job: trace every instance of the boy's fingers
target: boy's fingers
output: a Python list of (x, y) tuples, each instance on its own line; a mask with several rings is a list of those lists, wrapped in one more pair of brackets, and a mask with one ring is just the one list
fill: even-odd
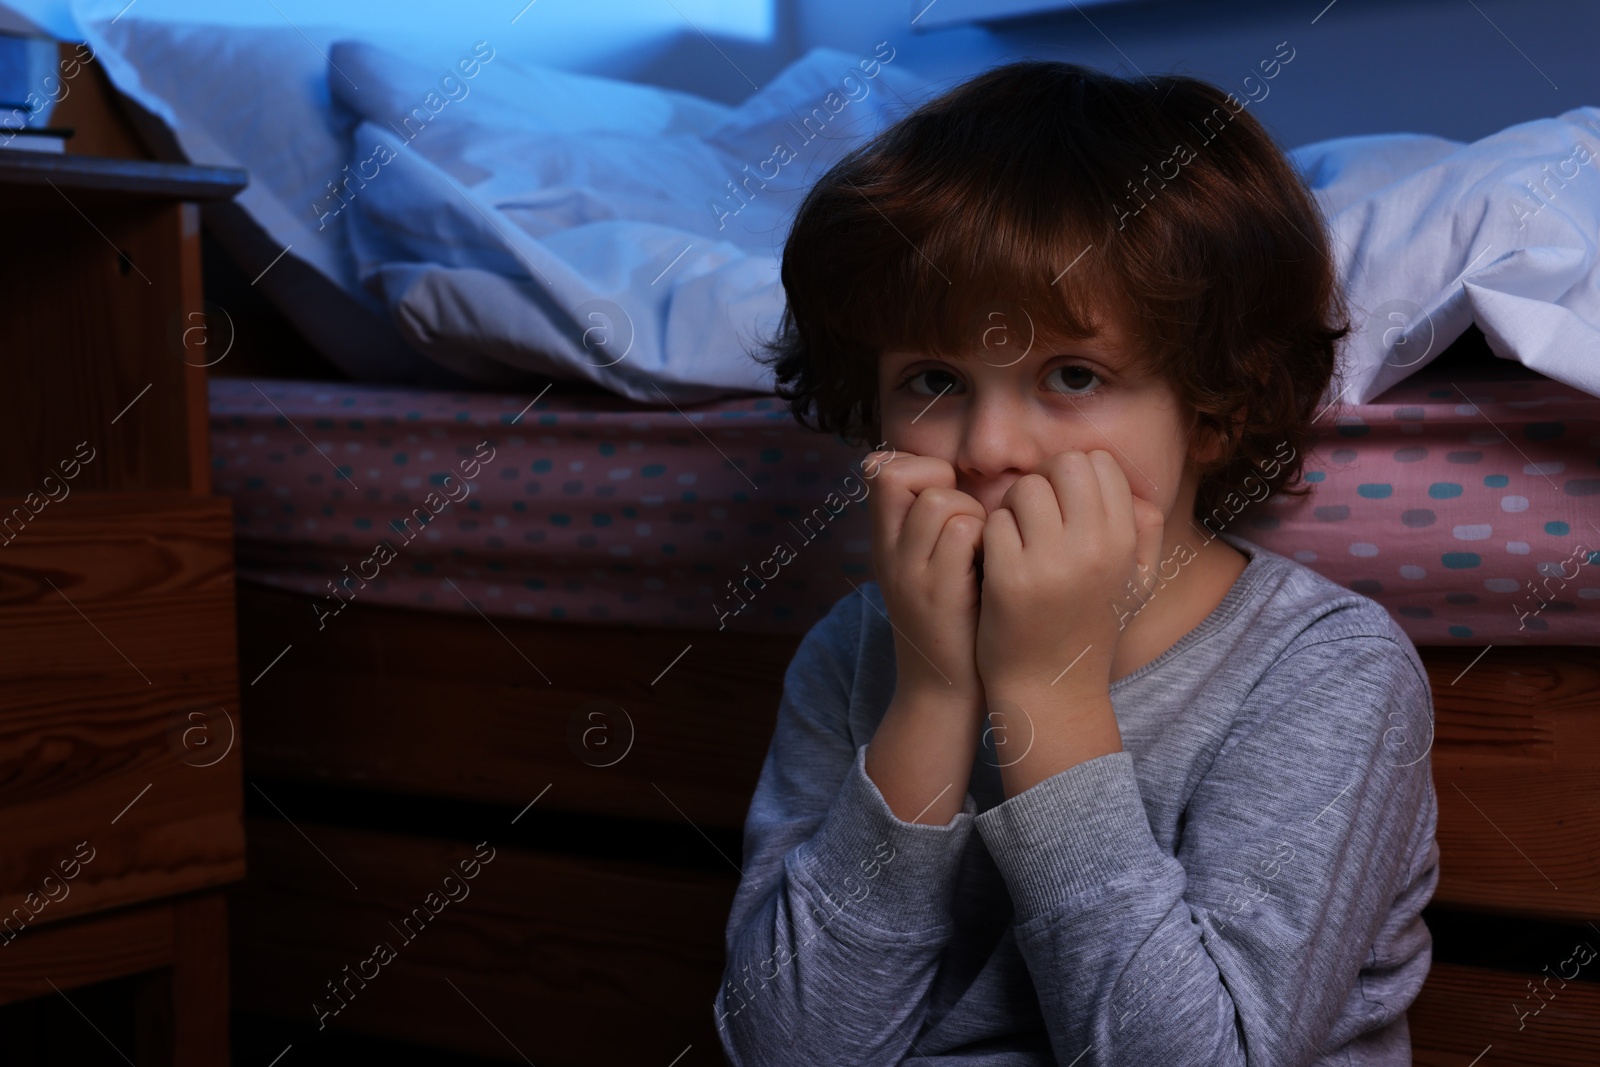
[(1136, 557), (1140, 568), (1155, 568), (1160, 564), (1163, 550), (1165, 517), (1158, 505), (1139, 497), (1133, 497), (1131, 502), (1136, 532)]
[(1017, 552), (1021, 547), (1021, 538), (1014, 512), (1007, 507), (998, 508), (986, 518), (982, 535), (982, 551), (986, 569), (992, 566), (997, 569), (1006, 566), (1006, 561), (1013, 561)]
[(881, 471), (882, 467), (893, 459), (897, 454), (893, 449), (876, 451), (869, 453), (862, 462), (863, 474), (870, 479), (875, 479)]
[(1125, 474), (1116, 461), (1108, 452), (1098, 450), (1088, 456), (1098, 480), (1106, 516), (1112, 530), (1136, 530), (1132, 491)]
[(967, 515), (977, 520), (980, 529), (986, 514), (981, 503), (969, 495), (958, 490), (933, 485), (920, 492), (913, 503), (902, 527), (898, 544), (902, 558), (917, 561), (927, 561), (932, 559), (951, 519), (958, 515)]
[(1042, 477), (1022, 476), (1007, 489), (1000, 506), (1011, 511), (1022, 542), (1025, 546), (1042, 542), (1054, 533), (1058, 534), (1063, 524), (1062, 510), (1052, 482)]
[(877, 507), (869, 505), (876, 543), (883, 551), (891, 548), (899, 541), (906, 518), (918, 494), (930, 487), (942, 487), (954, 489), (956, 477), (952, 465), (934, 457), (920, 456), (902, 452), (893, 454), (894, 458), (878, 467), (876, 492), (872, 495)]
[(947, 517), (941, 529), (930, 560), (932, 567), (940, 572), (963, 576), (973, 571), (977, 554), (982, 544), (984, 520), (968, 511), (963, 511)]
[(1148, 500), (1134, 495), (1125, 473), (1109, 452), (1097, 451), (1090, 456), (1101, 490), (1107, 521), (1113, 531), (1132, 531), (1135, 544), (1135, 561), (1140, 574), (1160, 563), (1165, 518), (1159, 506)]
[(1089, 456), (1082, 452), (1069, 450), (1049, 457), (1037, 471), (1048, 479), (1053, 489), (1059, 511), (1061, 527), (1074, 527), (1079, 534), (1088, 535), (1100, 521), (1098, 517), (1104, 510), (1101, 501), (1105, 495), (1093, 462)]
[[(869, 510), (875, 550), (886, 553), (898, 539), (900, 530), (915, 495), (898, 475), (899, 470), (910, 463), (913, 456), (890, 453), (893, 458), (876, 465), (867, 475), (876, 482), (875, 489), (870, 498)], [(874, 452), (871, 457), (882, 458), (886, 453)]]

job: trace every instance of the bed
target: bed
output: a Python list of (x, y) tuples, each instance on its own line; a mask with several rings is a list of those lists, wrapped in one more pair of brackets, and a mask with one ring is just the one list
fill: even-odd
[[(804, 429), (769, 395), (685, 407), (649, 407), (591, 393), (470, 393), (301, 381), (221, 379), (211, 383), (214, 476), (236, 503), (239, 575), (256, 584), (328, 599), (379, 539), (396, 541), (397, 558), (349, 595), (367, 603), (524, 618), (799, 635), (854, 583), (871, 578), (869, 527), (858, 466), (865, 451)], [(1367, 403), (1328, 408), (1307, 473), (1316, 496), (1249, 501), (1212, 523), (1307, 564), (1390, 609), (1417, 645), (1600, 645), (1600, 576), (1563, 563), (1584, 540), (1600, 555), (1600, 399), (1492, 355), (1475, 330), (1451, 354)], [(484, 440), (495, 457), (435, 527), (398, 521)], [(766, 582), (777, 543), (806, 558)]]
[[(158, 156), (213, 152), (254, 172), (244, 214), (208, 213), (207, 296), (235, 313), (262, 290), (277, 304), (239, 334), (259, 346), (253, 364), (235, 354), (210, 372), (212, 477), (234, 503), (249, 875), (230, 898), (238, 1047), (266, 1062), (292, 1042), (297, 1056), (362, 1058), (383, 1038), (495, 1061), (571, 1064), (718, 1062), (711, 999), (723, 969), (722, 931), (738, 876), (742, 822), (771, 731), (784, 669), (806, 627), (872, 573), (864, 503), (827, 503), (860, 454), (794, 425), (775, 398), (671, 358), (708, 340), (693, 332), (655, 352), (657, 377), (609, 377), (557, 328), (539, 359), (568, 343), (565, 365), (488, 358), (415, 342), (417, 300), (452, 290), (515, 296), (480, 260), (367, 273), (299, 218), (304, 238), (284, 236), (295, 188), (339, 171), (349, 136), (299, 90), (314, 79), (326, 105), (332, 74), (287, 30), (253, 52), (208, 27), (157, 28), (134, 15), (94, 29), (134, 120)], [(1456, 339), (1427, 366), (1396, 375), (1388, 347), (1363, 365), (1346, 403), (1330, 408), (1307, 467), (1318, 487), (1308, 499), (1252, 502), (1228, 527), (1383, 603), (1418, 644), (1433, 682), (1436, 724), (1420, 744), (1433, 764), (1440, 809), (1441, 882), (1427, 917), (1435, 936), (1435, 968), (1410, 1014), (1417, 1064), (1591, 1064), (1600, 1043), (1597, 971), (1569, 971), (1578, 943), (1600, 944), (1600, 584), (1572, 553), (1599, 519), (1600, 389), (1573, 293), (1593, 257), (1559, 260), (1566, 288), (1509, 260), (1446, 256), (1420, 239), (1402, 249), (1428, 277), (1397, 321)], [(236, 72), (291, 71), (272, 121), (249, 131), (195, 130), (204, 94), (155, 100), (178, 64), (134, 64), (136, 48)], [(731, 129), (728, 109), (631, 95), (614, 109), (655, 133)], [(735, 253), (684, 278), (683, 307), (736, 306), (757, 322), (764, 296), (742, 304)], [(1325, 184), (1344, 178), (1351, 219), (1383, 183), (1330, 151), (1300, 156)], [(462, 243), (516, 278), (536, 250), (521, 234), (476, 232)], [(649, 284), (682, 245), (632, 234), (610, 245)], [(406, 918), (472, 859), (480, 873), (420, 931)], [(1421, 137), (1379, 145), (1417, 173), (1460, 147)], [(1382, 262), (1371, 236), (1396, 227), (1342, 231), (1341, 254)], [(272, 165), (273, 137), (293, 135), (310, 163), (294, 171)], [(379, 86), (394, 86), (370, 51), (335, 51)], [(781, 539), (799, 551), (777, 576), (752, 581)], [(354, 203), (377, 214), (404, 206), (376, 183)], [(672, 339), (671, 315), (658, 306), (642, 332)], [(1584, 218), (1552, 209), (1537, 224), (1585, 226)], [(1530, 292), (1568, 318), (1528, 316)], [(398, 949), (371, 978), (375, 941)], [(756, 232), (776, 193), (742, 217)], [(1392, 296), (1355, 277), (1370, 307)], [(614, 298), (578, 284), (569, 303)], [(763, 129), (758, 106), (732, 132)], [(229, 155), (255, 145), (261, 165)]]
[[(801, 633), (852, 586), (872, 577), (864, 502), (823, 507), (858, 456), (840, 442), (804, 431), (771, 396), (660, 410), (559, 386), (531, 394), (453, 392), (329, 381), (217, 378), (211, 382), (213, 477), (235, 500), (249, 774), (262, 786), (250, 825), (252, 876), (237, 899), (240, 1003), (265, 1016), (309, 1018), (305, 992), (350, 957), (476, 833), (504, 845), (506, 884), (484, 880), (470, 904), (388, 973), (383, 997), (354, 1001), (340, 1025), (490, 1056), (513, 1055), (464, 1002), (499, 1020), (539, 1002), (538, 1020), (601, 1020), (621, 1005), (643, 1025), (620, 1031), (530, 1026), (550, 1062), (668, 1062), (688, 1046), (715, 1048), (708, 1001), (720, 977), (720, 927), (738, 877), (739, 831), (771, 729), (782, 671)], [(1428, 916), (1436, 937), (1436, 967), (1412, 1014), (1417, 1063), (1465, 1063), (1492, 1044), (1505, 1063), (1582, 1063), (1600, 1039), (1600, 996), (1573, 980), (1539, 1026), (1516, 1027), (1531, 977), (1566, 960), (1600, 912), (1597, 760), (1600, 756), (1600, 580), (1577, 578), (1530, 621), (1511, 609), (1591, 519), (1600, 400), (1500, 359), (1470, 332), (1434, 373), (1420, 373), (1372, 402), (1329, 411), (1307, 467), (1317, 491), (1300, 502), (1251, 504), (1229, 527), (1387, 605), (1423, 653), (1435, 691), (1436, 736), (1408, 740), (1433, 760), (1440, 806), (1441, 882)], [(406, 507), (488, 440), (495, 451), (464, 495), (406, 540), (391, 531), (398, 553), (335, 617), (316, 608)], [(778, 539), (800, 549), (778, 579), (736, 596), (730, 591)], [(444, 1015), (422, 1010), (449, 978), (465, 992)], [(1436, 562), (1475, 547), (1474, 568)], [(348, 883), (299, 834), (338, 859)]]

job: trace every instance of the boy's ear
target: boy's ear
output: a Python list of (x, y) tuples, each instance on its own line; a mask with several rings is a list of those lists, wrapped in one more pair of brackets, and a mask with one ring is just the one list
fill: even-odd
[(1196, 417), (1189, 423), (1189, 458), (1197, 464), (1209, 464), (1220, 458), (1226, 444), (1221, 435)]
[[(1229, 442), (1220, 432), (1204, 423), (1196, 413), (1191, 422), (1191, 457), (1198, 463), (1211, 463), (1223, 457), (1229, 450)], [(1242, 413), (1235, 419), (1235, 434), (1245, 423), (1246, 413)]]

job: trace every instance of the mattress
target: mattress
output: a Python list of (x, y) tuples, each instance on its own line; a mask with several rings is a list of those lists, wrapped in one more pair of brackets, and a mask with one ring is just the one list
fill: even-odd
[[(237, 578), (314, 597), (307, 620), (325, 629), (350, 602), (543, 620), (800, 634), (872, 574), (864, 451), (797, 425), (781, 400), (766, 395), (663, 410), (560, 384), (539, 395), (445, 391), (371, 384), (213, 378), (210, 391), (214, 488), (235, 500)], [(1504, 360), (1446, 365), (1442, 358), (1369, 403), (1330, 410), (1306, 462), (1311, 495), (1246, 501), (1223, 530), (1292, 558), (1385, 606), (1417, 644), (1600, 644), (1600, 436), (1600, 400)]]
[(1365, 404), (1344, 405), (1330, 413), (1308, 458), (1306, 477), (1316, 488), (1303, 499), (1277, 494), (1241, 510), (1233, 531), (1295, 560), (1384, 605), (1416, 644), (1600, 645), (1600, 515), (1600, 399), (1512, 362), (1495, 358), (1483, 347), (1479, 358), (1439, 359)]
[[(853, 586), (871, 579), (870, 524), (859, 463), (867, 451), (803, 429), (772, 396), (725, 400), (684, 408), (655, 408), (559, 383), (540, 397), (367, 384), (213, 378), (210, 387), (214, 487), (234, 499), (238, 580), (309, 594), (331, 612), (345, 601), (551, 620), (775, 633), (804, 631)], [(318, 628), (334, 624), (319, 610)]]

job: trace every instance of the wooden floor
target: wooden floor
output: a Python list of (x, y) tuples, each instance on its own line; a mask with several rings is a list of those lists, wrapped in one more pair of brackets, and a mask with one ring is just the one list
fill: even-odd
[[(659, 1064), (723, 1063), (710, 1008), (723, 966), (722, 930), (738, 879), (740, 829), (773, 726), (784, 670), (799, 639), (501, 620), (355, 605), (320, 632), (305, 598), (251, 587), (240, 587), (241, 677), (261, 679), (244, 689), (249, 877), (232, 899), (236, 1004), (303, 1025), (325, 1017), (329, 1031), (399, 1038), (492, 1059), (548, 1065)], [(1440, 806), (1441, 882), (1430, 911), (1441, 914), (1433, 974), (1410, 1014), (1417, 1064), (1600, 1064), (1600, 962), (1563, 985), (1557, 977), (1531, 990), (1544, 965), (1557, 968), (1580, 937), (1600, 948), (1600, 657), (1593, 648), (1495, 648), (1474, 663), (1480, 649), (1425, 648), (1438, 719), (1433, 735), (1405, 739), (1432, 760)], [(423, 930), (397, 924), (486, 840), (496, 856)], [(381, 940), (395, 955), (363, 985), (349, 979)], [(694, 649), (652, 683), (692, 642)]]

